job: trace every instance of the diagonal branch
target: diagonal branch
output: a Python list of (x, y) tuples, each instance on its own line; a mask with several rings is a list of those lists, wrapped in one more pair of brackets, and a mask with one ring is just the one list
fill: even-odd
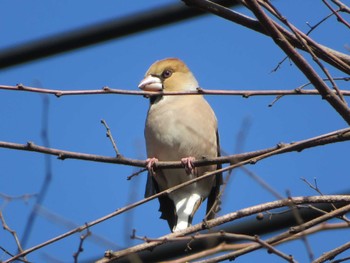
[(337, 18), (337, 20), (344, 24), (346, 26), (350, 29), (350, 24), (341, 17), (336, 10), (334, 10), (330, 4), (325, 0), (322, 0), (324, 3), (332, 12)]
[(350, 8), (340, 1), (338, 0), (333, 0), (331, 1), (339, 7), (340, 11), (345, 12), (350, 14)]
[[(227, 171), (248, 164), (254, 164), (258, 161), (269, 157), (278, 154), (293, 151), (300, 151), (304, 149), (312, 147), (317, 141), (317, 145), (322, 145), (338, 140), (342, 141), (345, 139), (350, 139), (350, 128), (345, 129), (330, 133), (307, 140), (296, 142), (298, 143), (282, 144), (269, 150), (263, 150), (261, 154), (244, 160), (237, 163), (237, 159), (228, 159), (235, 164), (231, 165), (206, 174), (200, 177), (191, 180), (182, 184), (173, 187), (120, 209), (110, 214), (77, 228), (63, 234), (31, 248), (26, 250), (5, 262), (10, 262), (21, 257), (26, 255), (47, 245), (58, 241), (71, 235), (82, 231), (89, 227), (93, 226), (138, 206), (163, 195), (166, 195), (186, 186), (212, 176), (217, 173)], [(44, 150), (48, 153), (57, 155), (61, 157), (68, 153), (76, 157), (75, 153), (69, 152), (63, 153), (58, 150), (27, 144), (24, 149), (32, 151), (37, 147)], [(215, 226), (208, 223), (212, 221), (207, 221), (204, 225), (202, 224), (196, 226), (200, 229), (195, 229), (192, 231), (197, 231), (205, 227), (211, 227)], [(115, 158), (107, 157), (111, 162), (115, 159), (123, 159), (123, 164), (126, 164), (126, 160), (120, 157)], [(166, 162), (161, 162), (163, 166), (159, 165), (155, 168), (166, 167), (172, 168), (170, 166), (165, 166)], [(173, 164), (182, 166), (181, 162), (169, 162)], [(91, 155), (83, 154), (83, 157), (87, 157), (91, 158)], [(217, 163), (217, 160), (211, 160), (207, 162)], [(146, 166), (146, 161), (135, 161), (137, 162), (141, 162)], [(225, 219), (220, 224), (227, 222)], [(105, 162), (106, 162), (106, 157), (103, 157)], [(198, 161), (197, 165), (203, 161)], [(0, 148), (3, 143), (0, 142)], [(244, 157), (244, 154), (239, 156)], [(232, 155), (236, 157), (238, 155)]]
[[(118, 259), (133, 253), (145, 250), (151, 249), (164, 243), (164, 240), (181, 236), (203, 230), (203, 228), (210, 228), (244, 217), (269, 210), (282, 207), (291, 202), (295, 205), (310, 203), (326, 202), (336, 202), (341, 201), (346, 202), (350, 202), (350, 196), (346, 195), (342, 196), (328, 196), (328, 198), (323, 198), (326, 196), (300, 197), (290, 198), (271, 202), (247, 208), (234, 212), (228, 214), (206, 222), (205, 225), (202, 223), (192, 226), (184, 230), (173, 233), (159, 238), (159, 240), (141, 244), (116, 252), (107, 252), (104, 258), (98, 261), (98, 263), (117, 262)], [(350, 211), (350, 205), (346, 205), (346, 206), (307, 222), (300, 226), (295, 227), (290, 230), (276, 236), (265, 241), (271, 245), (272, 244), (289, 237), (324, 221)], [(259, 243), (253, 245), (235, 252), (235, 256), (239, 252), (244, 254), (262, 247)], [(227, 255), (223, 255), (224, 259), (232, 258), (231, 253), (229, 253), (231, 257), (224, 257)], [(212, 262), (219, 262), (217, 261), (209, 261)]]
[(314, 261), (312, 262), (315, 263), (321, 263), (326, 261), (331, 260), (339, 254), (349, 249), (350, 249), (350, 242), (348, 242), (330, 251), (325, 253), (320, 257)]
[[(266, 240), (264, 241), (270, 244), (274, 244), (282, 240), (290, 237), (312, 227), (328, 220), (344, 214), (350, 211), (350, 204), (345, 206), (328, 213), (302, 224), (294, 227), (292, 227), (288, 230)], [(228, 259), (233, 259), (239, 256), (243, 255), (261, 248), (261, 245), (255, 244), (242, 249), (207, 260), (199, 261), (202, 263), (212, 263), (222, 261)], [(294, 204), (294, 197), (290, 201)]]
[(339, 90), (339, 89), (334, 81), (333, 77), (330, 74), (327, 68), (326, 69), (313, 51), (309, 45), (309, 43), (311, 43), (316, 46), (318, 45), (316, 42), (311, 39), (308, 35), (303, 33), (299, 29), (294, 26), (283, 16), (281, 14), (270, 2), (264, 3), (266, 2), (261, 2), (261, 0), (259, 0), (260, 5), (261, 4), (271, 12), (291, 30), (298, 39), (303, 45), (312, 58), (315, 62), (321, 69), (324, 73), (331, 84), (336, 91), (340, 99), (346, 104), (346, 102), (343, 97)]
[(269, 17), (265, 13), (259, 5), (257, 1), (253, 0), (246, 0), (247, 4), (269, 34), (274, 41), (290, 58), (304, 74), (310, 81), (314, 86), (320, 93), (324, 99), (326, 99), (348, 124), (350, 124), (350, 110), (348, 106), (336, 95), (329, 88), (325, 83), (318, 75), (305, 59), (297, 52), (291, 44), (280, 31)]
[[(263, 34), (268, 35), (270, 34), (259, 21), (213, 2), (208, 0), (183, 0), (187, 5), (196, 7), (203, 10), (210, 12), (226, 19), (233, 22)], [(350, 56), (327, 47), (322, 45), (315, 46), (311, 45), (312, 49), (318, 57), (345, 73), (350, 74)], [(306, 51), (302, 43), (291, 33), (279, 25), (275, 24), (275, 25), (284, 37), (295, 47), (302, 50)]]

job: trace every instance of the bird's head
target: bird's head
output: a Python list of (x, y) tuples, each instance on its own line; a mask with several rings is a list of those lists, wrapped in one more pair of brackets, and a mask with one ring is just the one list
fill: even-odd
[(185, 63), (180, 60), (176, 58), (168, 58), (166, 59), (157, 61), (153, 64), (150, 67), (146, 73), (144, 79), (140, 83), (138, 87), (142, 90), (147, 91), (153, 91), (176, 92), (196, 90), (199, 86), (197, 81)]

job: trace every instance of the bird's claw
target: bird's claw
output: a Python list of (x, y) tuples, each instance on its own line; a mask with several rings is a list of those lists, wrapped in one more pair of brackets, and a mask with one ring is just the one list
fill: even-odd
[(196, 158), (192, 157), (181, 158), (181, 163), (184, 165), (186, 173), (189, 174), (194, 174), (195, 172), (195, 167), (193, 163), (196, 160), (194, 159)]
[(146, 160), (146, 167), (149, 172), (152, 176), (155, 176), (154, 166), (156, 163), (156, 162), (160, 161), (156, 158), (149, 158), (147, 159)]

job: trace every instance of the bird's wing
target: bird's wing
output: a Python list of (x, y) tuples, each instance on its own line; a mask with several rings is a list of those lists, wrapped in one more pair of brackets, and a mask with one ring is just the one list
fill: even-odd
[[(220, 208), (220, 203), (221, 203), (219, 198), (220, 190), (220, 186), (222, 185), (223, 181), (222, 173), (220, 172), (215, 175), (215, 180), (207, 201), (207, 205), (206, 214), (207, 214), (206, 219), (210, 220), (214, 218), (217, 211), (218, 212)], [(217, 145), (217, 157), (221, 156), (220, 152), (220, 148), (219, 137), (218, 131), (216, 131)], [(223, 165), (219, 164), (218, 163), (217, 168), (217, 169), (221, 169)]]
[(157, 193), (156, 188), (159, 188), (155, 186), (156, 182), (155, 181), (150, 173), (149, 174), (148, 172), (146, 185), (144, 197), (146, 198), (151, 196)]
[[(177, 218), (176, 211), (174, 203), (167, 195), (165, 195), (158, 197), (158, 198), (160, 205), (159, 210), (161, 213), (160, 219), (168, 220), (167, 221), (170, 228), (172, 230), (177, 221)], [(145, 194), (145, 198), (146, 198), (153, 195), (157, 193), (159, 193), (159, 188), (157, 183), (153, 176), (149, 173), (148, 172), (146, 187)], [(160, 171), (159, 170), (156, 176), (159, 176), (159, 172), (162, 172)]]

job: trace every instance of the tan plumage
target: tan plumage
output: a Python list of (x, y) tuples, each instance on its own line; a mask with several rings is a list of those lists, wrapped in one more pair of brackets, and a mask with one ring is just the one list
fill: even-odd
[[(155, 158), (161, 161), (178, 161), (182, 159), (185, 164), (189, 166), (187, 170), (183, 169), (168, 169), (156, 170), (154, 175), (149, 174), (146, 189), (146, 197), (155, 193), (177, 185), (208, 172), (221, 168), (216, 165), (197, 167), (191, 170), (191, 156), (197, 159), (219, 157), (219, 148), (216, 116), (207, 101), (200, 95), (178, 95), (176, 96), (152, 96), (145, 127), (145, 134), (147, 153), (149, 158)], [(211, 209), (218, 194), (222, 178), (221, 173), (200, 181), (165, 196), (159, 198), (160, 204), (161, 218), (166, 219), (172, 231), (180, 230), (190, 226), (194, 214), (204, 199), (208, 197), (207, 212)], [(149, 69), (138, 87), (146, 91), (162, 91), (171, 92), (197, 90), (198, 83), (189, 69), (181, 60), (173, 58), (156, 61)], [(211, 212), (208, 218), (213, 218), (215, 213)], [(150, 159), (151, 163), (155, 159)]]

